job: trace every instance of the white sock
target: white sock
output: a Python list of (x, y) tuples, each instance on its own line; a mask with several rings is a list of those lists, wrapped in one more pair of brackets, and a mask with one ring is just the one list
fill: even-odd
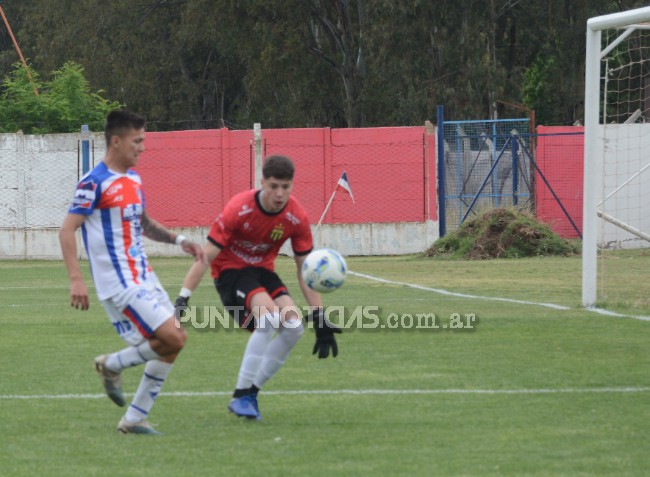
[(127, 421), (134, 422), (140, 421), (146, 419), (157, 397), (164, 382), (172, 368), (173, 365), (159, 360), (150, 360), (145, 366), (142, 379), (133, 399), (126, 412), (125, 416)]
[(244, 353), (237, 380), (236, 389), (247, 389), (253, 384), (253, 380), (258, 373), (264, 356), (268, 347), (272, 340), (275, 329), (272, 324), (279, 323), (280, 317), (277, 312), (272, 315), (264, 315), (259, 319), (259, 323), (255, 330), (251, 335), (249, 339)]
[(282, 366), (304, 332), (304, 328), (301, 322), (297, 320), (289, 320), (281, 327), (278, 335), (268, 346), (260, 367), (258, 372), (254, 378), (253, 383), (256, 387), (260, 388), (273, 376), (277, 373)]
[(117, 371), (144, 363), (148, 361), (161, 358), (152, 348), (149, 341), (146, 341), (136, 346), (131, 346), (108, 356), (106, 363), (106, 367), (111, 370)]

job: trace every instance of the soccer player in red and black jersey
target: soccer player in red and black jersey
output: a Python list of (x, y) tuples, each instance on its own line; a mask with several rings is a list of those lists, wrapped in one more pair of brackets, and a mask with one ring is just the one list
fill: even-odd
[[(252, 419), (261, 419), (257, 399), (258, 391), (281, 367), (304, 331), (300, 314), (286, 287), (274, 270), (276, 258), (282, 245), (290, 238), (294, 256), (300, 288), (311, 310), (307, 319), (314, 319), (316, 334), (314, 353), (323, 359), (338, 352), (334, 334), (342, 331), (323, 318), (323, 304), (320, 294), (311, 289), (303, 282), (300, 271), (305, 258), (314, 246), (308, 218), (304, 209), (292, 195), (294, 164), (287, 156), (275, 155), (267, 158), (263, 165), (262, 189), (242, 192), (232, 197), (212, 225), (204, 248), (221, 301), (241, 327), (252, 331), (240, 367), (236, 388), (228, 409), (235, 414)], [(196, 261), (185, 277), (176, 306), (185, 307), (208, 267)]]

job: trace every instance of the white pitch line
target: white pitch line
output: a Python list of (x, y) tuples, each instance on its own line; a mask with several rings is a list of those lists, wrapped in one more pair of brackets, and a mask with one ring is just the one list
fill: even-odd
[(551, 308), (558, 310), (570, 310), (571, 308), (566, 306), (550, 303), (541, 303), (521, 300), (498, 297), (494, 297), (475, 295), (453, 292), (447, 290), (403, 282), (394, 281), (357, 272), (348, 271), (349, 274), (376, 281), (395, 285), (399, 285), (421, 290), (434, 292), (443, 295), (471, 299), (476, 299), (496, 301), (539, 306)]
[[(448, 394), (463, 395), (533, 395), (556, 394), (588, 394), (611, 393), (637, 393), (650, 392), (650, 387), (644, 386), (637, 387), (612, 387), (590, 388), (559, 388), (507, 389), (412, 389), (406, 390), (372, 389), (307, 390), (264, 391), (264, 395), (274, 395), (278, 396), (297, 395), (361, 395), (378, 396), (401, 395), (444, 395)], [(101, 399), (106, 398), (106, 394), (43, 394), (39, 395), (0, 395), (0, 400), (59, 400), (82, 399)], [(177, 391), (175, 392), (163, 392), (159, 396), (174, 397), (219, 397), (232, 395), (232, 391), (221, 391), (191, 392)], [(134, 394), (124, 393), (129, 397)]]
[(590, 307), (586, 308), (583, 308), (587, 311), (592, 312), (603, 315), (608, 316), (627, 318), (631, 318), (643, 321), (650, 321), (650, 317), (641, 315), (627, 315), (596, 307)]
[[(571, 307), (552, 303), (536, 302), (498, 297), (475, 295), (453, 292), (447, 290), (403, 282), (395, 281), (369, 275), (357, 272), (348, 271), (348, 274), (383, 283), (404, 286), (420, 290), (428, 291), (448, 296), (452, 296), (461, 298), (503, 302), (544, 307), (550, 308), (562, 311), (575, 310)], [(611, 311), (595, 307), (582, 308), (582, 310), (608, 316), (624, 318), (630, 318), (645, 321), (650, 321), (650, 316), (634, 315), (629, 315)]]

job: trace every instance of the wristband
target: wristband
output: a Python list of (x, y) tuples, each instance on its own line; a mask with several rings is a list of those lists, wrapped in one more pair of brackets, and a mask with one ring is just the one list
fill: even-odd
[(175, 239), (175, 243), (176, 245), (180, 245), (186, 238), (184, 235), (180, 234), (178, 234)]
[(192, 295), (192, 290), (184, 287), (182, 288), (181, 289), (179, 295), (184, 298), (190, 298)]

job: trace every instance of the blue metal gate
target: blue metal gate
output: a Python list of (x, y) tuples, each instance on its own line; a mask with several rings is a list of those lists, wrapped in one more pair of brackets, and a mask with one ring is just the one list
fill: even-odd
[(463, 221), (489, 209), (514, 206), (534, 211), (534, 186), (535, 174), (531, 167), (535, 161), (523, 160), (531, 157), (532, 143), (528, 118), (518, 119), (457, 121), (445, 121), (441, 109), (438, 109), (438, 155), (440, 226), (440, 236), (444, 236), (446, 232), (456, 229)]

